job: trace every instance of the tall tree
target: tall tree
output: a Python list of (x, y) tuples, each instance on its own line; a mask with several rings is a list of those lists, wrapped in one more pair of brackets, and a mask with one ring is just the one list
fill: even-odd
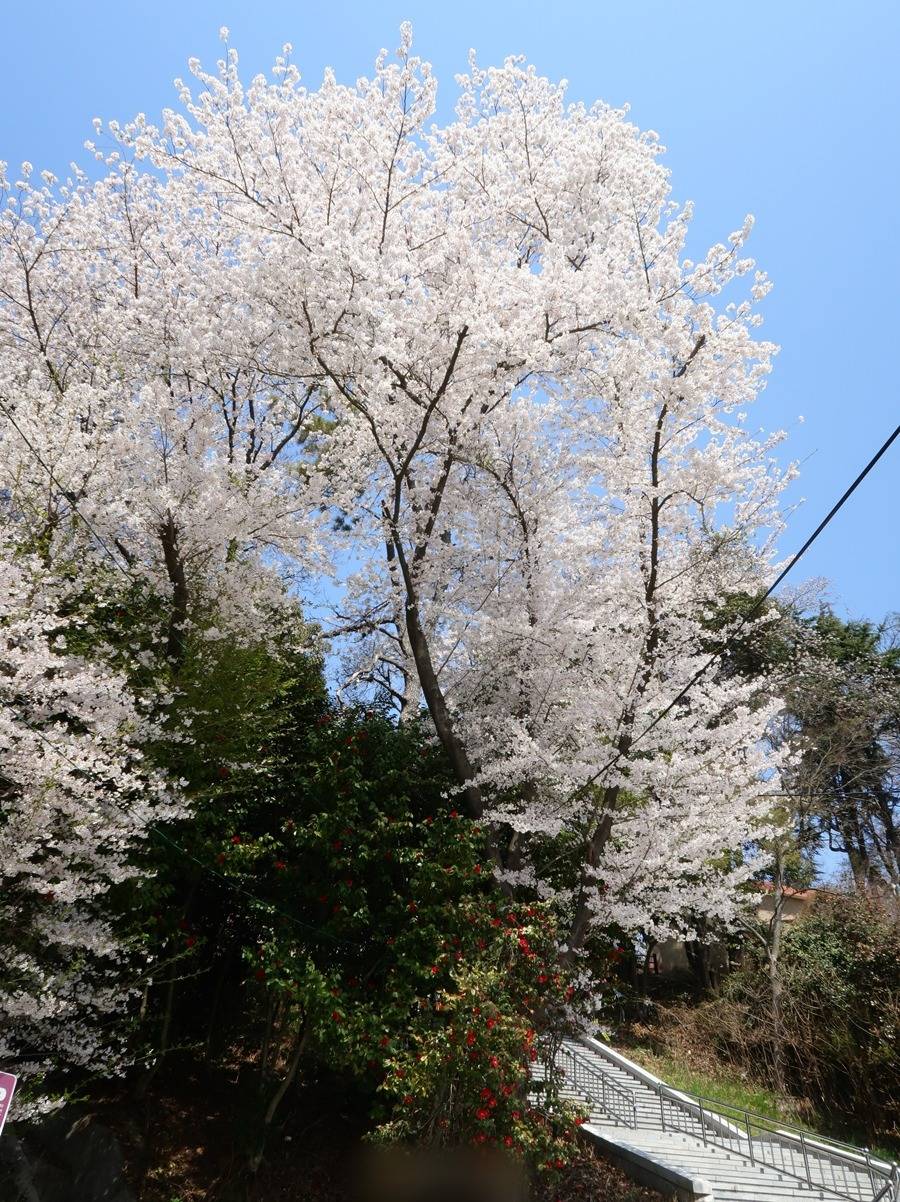
[(178, 801), (143, 760), (141, 746), (151, 735), (146, 717), (131, 703), (123, 677), (67, 649), (77, 620), (66, 614), (66, 591), (36, 562), (12, 556), (6, 539), (0, 543), (0, 957), (5, 967), (0, 985), (0, 1061), (29, 1080), (16, 1116), (23, 1119), (51, 1105), (64, 1083), (64, 1071), (116, 1073), (127, 1060), (125, 1021), (139, 971), (110, 896), (143, 875), (137, 857), (151, 824), (178, 814)]
[(832, 849), (845, 854), (858, 889), (877, 891), (900, 905), (900, 650), (896, 643), (896, 623), (890, 620), (880, 625), (860, 620), (843, 621), (826, 607), (804, 623), (798, 663), (788, 696), (799, 756), (787, 783), (806, 804), (806, 809)]
[[(404, 27), (396, 59), (380, 54), (372, 78), (306, 90), (285, 49), (271, 77), (242, 84), (233, 49), (212, 75), (192, 61), (199, 94), (180, 84), (181, 111), (110, 128), (114, 149), (96, 152), (108, 172), (100, 181), (33, 187), (23, 178), (5, 212), (0, 310), (0, 390), (11, 423), (4, 443), (18, 447), (9, 478), (20, 511), (52, 540), (66, 514), (85, 542), (114, 547), (169, 598), (166, 646), (172, 659), (194, 598), (259, 622), (268, 570), (278, 565), (295, 578), (319, 566), (325, 516), (336, 519), (326, 544), (335, 565), (349, 565), (341, 622), (352, 680), (382, 688), (404, 713), (426, 705), (470, 816), (487, 816), (498, 833), (496, 859), (511, 880), (536, 883), (530, 847), (565, 830), (581, 849), (569, 900), (573, 955), (596, 921), (665, 926), (689, 912), (722, 913), (753, 866), (736, 855), (725, 873), (716, 858), (758, 836), (766, 811), (764, 773), (778, 762), (762, 738), (778, 703), (760, 703), (758, 684), (723, 675), (706, 677), (647, 734), (648, 727), (705, 662), (705, 617), (724, 592), (755, 591), (766, 578), (784, 474), (745, 424), (745, 411), (763, 384), (774, 348), (754, 336), (768, 280), (743, 253), (751, 220), (696, 262), (683, 258), (692, 210), (673, 203), (656, 136), (637, 130), (620, 110), (566, 103), (565, 91), (516, 59), (462, 76), (455, 119), (433, 127), (435, 80)], [(28, 442), (57, 449), (52, 488), (28, 454)]]

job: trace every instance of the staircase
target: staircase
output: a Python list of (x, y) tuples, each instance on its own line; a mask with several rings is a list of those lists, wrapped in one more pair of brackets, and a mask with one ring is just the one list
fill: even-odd
[[(900, 1169), (859, 1150), (757, 1115), (676, 1091), (608, 1046), (591, 1039), (564, 1041), (556, 1055), (554, 1071), (561, 1076), (561, 1093), (584, 1107), (589, 1117), (582, 1130), (636, 1177), (675, 1190), (679, 1197), (732, 1202), (787, 1202), (792, 1199), (861, 1202), (900, 1202)], [(545, 1076), (547, 1068), (536, 1063), (535, 1084)]]

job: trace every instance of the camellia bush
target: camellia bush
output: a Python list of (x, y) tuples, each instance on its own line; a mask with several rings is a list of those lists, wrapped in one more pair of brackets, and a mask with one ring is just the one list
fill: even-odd
[(380, 1141), (499, 1147), (546, 1171), (559, 1171), (567, 1161), (578, 1115), (559, 1100), (558, 1079), (549, 1073), (538, 1105), (529, 1076), (534, 1062), (553, 1051), (546, 1039), (571, 1025), (575, 989), (559, 962), (556, 917), (547, 903), (510, 901), (495, 882), (486, 832), (458, 813), (443, 756), (414, 725), (399, 728), (376, 711), (336, 711), (301, 690), (291, 724), (269, 745), (270, 767), (264, 774), (235, 772), (220, 795), (219, 816), (231, 810), (217, 846), (210, 843), (207, 853), (224, 883), (242, 912), (231, 923), (232, 936), (239, 930), (245, 992), (256, 1010), (277, 1015), (276, 1029), (264, 1035), (269, 1104), (263, 1119), (266, 1126), (305, 1059), (317, 1057), (354, 1077), (372, 1096), (373, 1136)]

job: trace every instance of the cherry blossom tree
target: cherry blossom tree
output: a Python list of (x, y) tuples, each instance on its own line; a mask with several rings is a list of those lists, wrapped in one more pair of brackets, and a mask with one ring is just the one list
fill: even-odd
[(78, 636), (78, 618), (63, 614), (66, 593), (36, 561), (13, 557), (5, 537), (0, 548), (0, 960), (0, 1062), (27, 1078), (27, 1088), (16, 1114), (19, 1120), (53, 1105), (54, 1079), (39, 1085), (47, 1073), (70, 1069), (115, 1072), (127, 1062), (123, 1022), (140, 971), (108, 905), (109, 892), (140, 875), (137, 854), (152, 822), (175, 817), (180, 808), (159, 777), (142, 764), (141, 742), (148, 737), (148, 722), (129, 701), (122, 678), (68, 650), (67, 641)]
[(199, 625), (209, 635), (212, 619), (231, 633), (258, 634), (261, 617), (282, 593), (277, 570), (289, 548), (292, 571), (302, 572), (317, 560), (314, 508), (301, 487), (307, 443), (314, 442), (319, 403), (313, 387), (280, 381), (264, 371), (265, 335), (243, 319), (239, 280), (228, 276), (228, 299), (191, 283), (195, 261), (214, 266), (216, 237), (198, 246), (150, 175), (140, 175), (113, 153), (106, 178), (92, 184), (82, 175), (59, 189), (51, 176), (32, 186), (30, 165), (10, 187), (0, 222), (0, 478), (16, 539), (48, 560), (124, 576), (164, 601), (159, 612), (161, 641), (170, 660), (178, 663), (190, 628)]
[[(622, 110), (567, 102), (566, 91), (517, 59), (461, 75), (455, 117), (434, 126), (436, 82), (405, 27), (395, 59), (381, 52), (372, 77), (344, 87), (328, 71), (318, 90), (304, 88), (287, 46), (271, 75), (243, 83), (231, 48), (212, 74), (191, 61), (199, 92), (179, 83), (181, 110), (108, 127), (114, 149), (93, 148), (106, 173), (98, 182), (16, 184), (4, 219), (0, 295), (0, 393), (10, 416), (5, 444), (21, 448), (5, 471), (17, 509), (44, 538), (57, 537), (62, 513), (95, 550), (98, 536), (170, 596), (169, 654), (175, 655), (191, 594), (250, 619), (275, 566), (294, 576), (347, 564), (333, 635), (342, 637), (347, 686), (392, 697), (402, 718), (427, 708), (469, 814), (494, 824), (498, 872), (545, 892), (530, 857), (538, 841), (564, 833), (580, 850), (568, 895), (573, 955), (596, 920), (665, 931), (688, 913), (728, 915), (735, 885), (753, 870), (745, 850), (764, 828), (768, 777), (779, 763), (764, 735), (778, 705), (753, 684), (710, 671), (659, 719), (709, 656), (708, 616), (723, 594), (758, 589), (768, 575), (785, 479), (768, 440), (749, 431), (745, 412), (763, 386), (774, 348), (755, 334), (769, 281), (744, 254), (751, 220), (695, 262), (685, 258), (692, 209), (674, 203), (656, 135), (636, 130)], [(54, 488), (28, 451), (32, 442), (54, 469)]]

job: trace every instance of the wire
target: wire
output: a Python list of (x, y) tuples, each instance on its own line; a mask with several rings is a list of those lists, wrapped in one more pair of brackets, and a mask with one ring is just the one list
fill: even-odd
[[(668, 704), (630, 742), (627, 751), (619, 751), (569, 795), (568, 801), (574, 800), (631, 752), (635, 744), (647, 736), (676, 706), (719, 659), (805, 554), (900, 435), (900, 423), (893, 431), (852, 482), (768, 588), (750, 607), (729, 637), (697, 671)], [(15, 421), (4, 402), (0, 399), (0, 406), (35, 457), (50, 476), (52, 482), (55, 478), (53, 472)], [(75, 502), (70, 500), (74, 511), (81, 517), (120, 570), (133, 579), (129, 570), (121, 565), (92, 525), (81, 512)], [(222, 874), (218, 874), (198, 860), (208, 873), (241, 889)], [(264, 905), (268, 904), (246, 891), (240, 890)], [(184, 854), (196, 860), (186, 849), (178, 847)], [(160, 832), (174, 846), (179, 846)], [(57, 485), (65, 492), (57, 478)], [(289, 915), (282, 915), (294, 922)]]
[(900, 425), (898, 425), (852, 482), (765, 592), (756, 601), (747, 612), (732, 633), (706, 663), (702, 665), (668, 704), (631, 741), (626, 751), (621, 750), (569, 795), (568, 802), (576, 799), (631, 751), (636, 743), (647, 736), (673, 709), (727, 650), (750, 620), (759, 612), (763, 605), (812, 545), (900, 435)]

